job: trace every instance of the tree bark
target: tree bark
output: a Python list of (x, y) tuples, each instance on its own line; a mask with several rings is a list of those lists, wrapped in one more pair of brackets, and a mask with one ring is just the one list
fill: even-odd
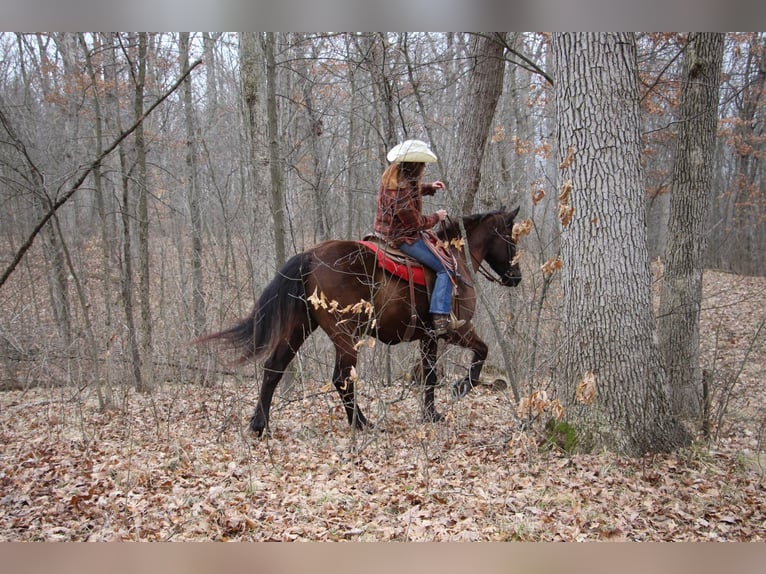
[[(135, 132), (136, 168), (136, 180), (138, 195), (138, 211), (139, 291), (141, 318), (141, 347), (143, 370), (142, 383), (137, 390), (150, 391), (153, 383), (153, 329), (151, 304), (149, 232), (148, 189), (146, 155), (146, 144), (144, 134), (144, 123), (140, 122)], [(143, 117), (147, 60), (147, 33), (142, 32), (138, 34), (138, 47), (135, 76), (134, 111), (136, 119)]]
[(682, 87), (679, 118), (680, 124), (671, 185), (672, 192), (659, 317), (659, 338), (670, 388), (673, 407), (682, 416), (699, 417), (703, 411), (702, 372), (700, 362), (700, 340), (699, 325), (702, 290), (703, 261), (707, 243), (707, 223), (711, 192), (718, 119), (717, 107), (723, 54), (723, 33), (690, 33), (684, 53), (684, 82)]
[(463, 97), (459, 119), (457, 152), (450, 178), (450, 185), (462, 198), (462, 212), (466, 214), (472, 212), (481, 181), (481, 166), (497, 103), (502, 92), (504, 68), (504, 42), (498, 37), (498, 33), (487, 33), (476, 36), (471, 56), (474, 60), (474, 64), (466, 93)]
[(628, 455), (669, 451), (687, 443), (690, 435), (671, 413), (659, 351), (653, 340), (651, 284), (646, 237), (644, 193), (640, 156), (635, 37), (631, 34), (556, 33), (553, 37), (558, 158), (560, 162), (564, 309), (563, 322), (565, 338), (557, 392), (577, 437), (577, 448), (585, 452), (605, 449)]
[(274, 228), (274, 243), (276, 262), (276, 267), (280, 269), (286, 260), (285, 233), (285, 212), (284, 189), (284, 162), (281, 157), (280, 148), (280, 136), (276, 86), (277, 76), (277, 69), (275, 53), (276, 40), (274, 31), (266, 33), (265, 50), (267, 77), (267, 110), (269, 141), (269, 149), (271, 184), (271, 210)]
[[(192, 91), (191, 78), (187, 78), (184, 84), (182, 95), (184, 107), (184, 118), (186, 137), (186, 162), (188, 182), (187, 190), (191, 228), (191, 269), (192, 277), (191, 286), (193, 325), (193, 333), (196, 338), (204, 331), (206, 322), (205, 299), (203, 283), (202, 257), (203, 253), (202, 240), (202, 213), (200, 205), (200, 189), (198, 176), (194, 110), (192, 102)], [(182, 32), (179, 36), (179, 46), (181, 58), (181, 74), (187, 74), (189, 67), (189, 32)]]

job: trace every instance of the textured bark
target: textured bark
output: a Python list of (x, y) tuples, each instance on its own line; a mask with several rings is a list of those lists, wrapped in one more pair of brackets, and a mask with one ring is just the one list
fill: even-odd
[[(565, 339), (558, 390), (569, 423), (574, 427), (580, 450), (606, 449), (629, 455), (672, 450), (688, 441), (689, 435), (671, 414), (659, 352), (653, 340), (653, 322), (647, 245), (646, 241), (644, 192), (640, 158), (635, 40), (633, 34), (558, 33), (553, 36), (558, 143), (562, 188), (571, 181), (571, 195), (561, 200), (565, 207), (573, 208), (571, 222), (563, 226), (562, 241)], [(577, 387), (591, 372), (595, 380), (595, 399), (589, 405)]]
[[(243, 203), (250, 207), (252, 229), (260, 232), (251, 234), (250, 255), (250, 263), (254, 272), (262, 265), (267, 254), (263, 253), (262, 236), (273, 229), (268, 211), (262, 208), (267, 204), (270, 192), (268, 134), (268, 123), (266, 111), (265, 58), (260, 33), (244, 32), (239, 34), (240, 42), (240, 74), (245, 112), (246, 127), (249, 143), (249, 174), (248, 181), (249, 187), (246, 192), (252, 199)], [(270, 247), (266, 247), (270, 253)]]
[(453, 168), (450, 172), (450, 185), (463, 196), (462, 213), (474, 212), (474, 201), (479, 189), (481, 178), (481, 166), (497, 103), (502, 92), (504, 67), (504, 44), (496, 33), (487, 33), (477, 36), (471, 57), (475, 60), (466, 94), (463, 96), (459, 119), (457, 153)]
[(718, 116), (717, 109), (723, 50), (723, 33), (691, 33), (684, 54), (684, 82), (681, 94), (679, 134), (671, 186), (672, 191), (659, 320), (660, 343), (670, 387), (673, 407), (680, 415), (698, 417), (702, 412), (702, 374), (700, 362), (699, 322), (702, 293), (703, 260), (707, 243), (707, 222), (711, 191)]

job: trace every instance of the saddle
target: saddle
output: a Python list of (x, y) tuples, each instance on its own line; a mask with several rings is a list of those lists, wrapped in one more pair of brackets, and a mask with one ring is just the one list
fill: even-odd
[[(415, 285), (425, 286), (430, 295), (431, 284), (427, 281), (423, 266), (419, 262), (397, 249), (391, 246), (381, 237), (373, 233), (365, 236), (357, 242), (375, 253), (378, 266), (387, 272), (408, 282), (409, 286), (411, 317), (402, 340), (409, 340), (415, 329), (418, 319), (415, 304)], [(453, 270), (458, 266), (450, 254), (443, 252), (440, 256), (448, 270)], [(452, 279), (454, 288), (456, 282)], [(425, 239), (431, 239), (427, 235)], [(437, 251), (442, 250), (438, 247)]]
[[(422, 264), (391, 245), (382, 237), (375, 233), (365, 235), (362, 239), (356, 242), (375, 252), (378, 266), (393, 275), (415, 284), (429, 287)], [(436, 256), (440, 259), (451, 276), (456, 275), (457, 263), (451, 253), (438, 243), (436, 237), (429, 233), (423, 233), (423, 238), (429, 245)]]
[(386, 244), (379, 238), (373, 235), (369, 235), (357, 242), (362, 245), (375, 252), (378, 266), (393, 275), (407, 281), (411, 281), (415, 284), (423, 286), (427, 286), (425, 273), (421, 264), (406, 255), (401, 251)]

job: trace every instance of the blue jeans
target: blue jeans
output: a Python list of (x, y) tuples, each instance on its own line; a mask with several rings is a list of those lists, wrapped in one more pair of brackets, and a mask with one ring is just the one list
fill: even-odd
[(411, 257), (432, 270), (436, 273), (436, 279), (430, 301), (430, 312), (433, 314), (449, 314), (451, 310), (452, 288), (452, 283), (448, 272), (440, 260), (429, 248), (422, 239), (418, 239), (415, 243), (411, 244), (403, 243), (398, 247), (402, 252)]

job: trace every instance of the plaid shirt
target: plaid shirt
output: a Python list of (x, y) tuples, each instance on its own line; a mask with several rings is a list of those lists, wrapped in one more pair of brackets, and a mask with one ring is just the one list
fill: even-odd
[(381, 183), (377, 198), (377, 209), (374, 226), (375, 232), (387, 239), (390, 244), (395, 247), (404, 242), (411, 244), (421, 237), (420, 232), (431, 229), (440, 220), (436, 214), (426, 216), (422, 215), (422, 195), (434, 195), (436, 190), (431, 183), (420, 184), (419, 188), (412, 186), (396, 189), (385, 189)]

